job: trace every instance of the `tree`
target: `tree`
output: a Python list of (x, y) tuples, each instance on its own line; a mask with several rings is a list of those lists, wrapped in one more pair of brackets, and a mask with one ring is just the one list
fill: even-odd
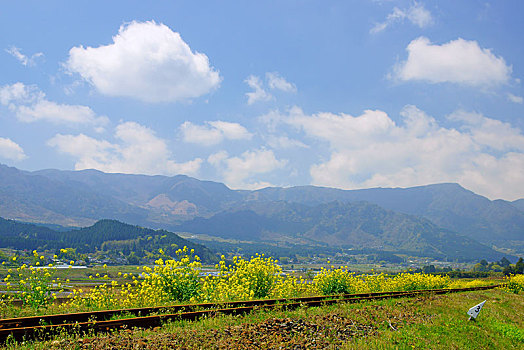
[(515, 273), (515, 272), (514, 268), (510, 265), (504, 267), (503, 274), (507, 276)]
[(136, 256), (135, 252), (131, 252), (127, 258), (128, 263), (132, 265), (138, 265), (140, 263), (140, 259)]
[(524, 274), (524, 262), (522, 257), (521, 256), (515, 265), (515, 273), (518, 274)]
[(503, 271), (503, 267), (497, 264), (494, 264), (490, 267), (491, 271), (499, 272), (502, 272)]
[(500, 266), (505, 267), (506, 267), (510, 265), (510, 261), (505, 257), (504, 257), (500, 260), (499, 264)]
[(477, 272), (480, 272), (487, 271), (487, 267), (481, 264), (482, 263), (478, 263), (474, 265), (473, 270), (473, 271)]
[(429, 266), (424, 266), (422, 270), (424, 274), (425, 273), (427, 274), (431, 273), (435, 273), (436, 271), (436, 269), (434, 265), (427, 265)]

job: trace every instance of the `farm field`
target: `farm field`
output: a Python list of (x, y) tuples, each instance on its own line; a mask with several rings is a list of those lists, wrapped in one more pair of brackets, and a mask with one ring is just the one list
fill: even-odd
[[(166, 349), (174, 348), (192, 349), (270, 349), (275, 348), (298, 349), (319, 349), (330, 348), (353, 349), (468, 349), (472, 348), (493, 349), (521, 349), (524, 343), (524, 295), (508, 293), (502, 290), (491, 290), (454, 294), (347, 304), (310, 308), (303, 308), (292, 311), (256, 311), (244, 316), (222, 316), (191, 322), (182, 321), (167, 323), (161, 327), (149, 330), (124, 330), (110, 334), (97, 336), (61, 335), (46, 342), (10, 343), (4, 347), (10, 349)], [(476, 321), (468, 321), (466, 310), (484, 300), (488, 300)]]

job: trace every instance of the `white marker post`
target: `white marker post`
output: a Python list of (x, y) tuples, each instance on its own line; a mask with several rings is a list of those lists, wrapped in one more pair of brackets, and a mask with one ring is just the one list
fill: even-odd
[(476, 305), (469, 309), (470, 310), (466, 313), (470, 316), (469, 320), (475, 320), (477, 317), (486, 301), (486, 300)]

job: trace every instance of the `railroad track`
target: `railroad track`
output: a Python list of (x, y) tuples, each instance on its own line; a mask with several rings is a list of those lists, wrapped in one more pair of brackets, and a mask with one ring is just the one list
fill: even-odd
[[(402, 292), (388, 292), (349, 294), (281, 299), (271, 299), (217, 303), (207, 303), (125, 309), (29, 317), (0, 319), (0, 342), (3, 343), (10, 338), (18, 341), (37, 338), (43, 339), (59, 332), (97, 333), (120, 329), (143, 328), (151, 328), (161, 326), (164, 322), (172, 320), (194, 320), (204, 317), (210, 317), (220, 314), (238, 315), (257, 309), (270, 309), (274, 308), (293, 309), (302, 306), (314, 306), (327, 305), (340, 302), (352, 303), (356, 302), (391, 298), (410, 297), (427, 294), (442, 294), (493, 289), (501, 285), (490, 286), (454, 289), (437, 289)], [(120, 316), (129, 318), (112, 319)]]

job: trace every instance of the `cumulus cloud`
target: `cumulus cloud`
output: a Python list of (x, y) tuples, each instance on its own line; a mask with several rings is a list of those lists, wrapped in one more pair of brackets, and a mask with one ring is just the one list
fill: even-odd
[(494, 55), (491, 50), (481, 48), (477, 42), (465, 40), (460, 38), (441, 45), (433, 44), (426, 37), (420, 37), (410, 42), (407, 48), (408, 54), (407, 60), (397, 65), (394, 70), (394, 77), (402, 81), (425, 81), (431, 83), (454, 83), (476, 87), (487, 88), (507, 83), (511, 77), (512, 67), (508, 66), (503, 58)]
[(274, 89), (279, 90), (286, 92), (296, 92), (297, 90), (295, 85), (287, 81), (277, 72), (268, 72), (267, 71), (266, 76), (267, 83), (270, 89)]
[(206, 94), (218, 87), (221, 80), (219, 73), (210, 65), (208, 57), (204, 53), (193, 52), (187, 43), (183, 41), (179, 33), (173, 31), (165, 25), (153, 21), (145, 22), (138, 22), (134, 21), (120, 27), (118, 34), (113, 37), (113, 43), (104, 46), (94, 47), (73, 47), (69, 52), (69, 57), (65, 65), (69, 71), (78, 73), (101, 93), (105, 95), (130, 97), (147, 102), (171, 102), (189, 100)]
[(263, 84), (260, 78), (251, 74), (245, 81), (246, 83), (253, 90), (244, 94), (248, 97), (248, 105), (252, 104), (259, 101), (269, 101), (274, 97), (263, 88)]
[(488, 118), (479, 113), (469, 112), (462, 110), (458, 110), (447, 117), (451, 120), (461, 122), (460, 130), (465, 131), (477, 145), (500, 151), (516, 150), (517, 151), (524, 151), (524, 135), (521, 130), (508, 123), (503, 122), (499, 120)]
[(398, 125), (384, 111), (368, 110), (357, 116), (345, 114), (320, 113), (308, 116), (295, 106), (286, 114), (280, 116), (280, 122), (291, 125), (311, 138), (327, 145), (330, 152), (329, 159), (318, 162), (309, 168), (313, 184), (351, 189), (375, 187), (405, 187), (442, 182), (457, 182), (469, 189), (494, 199), (501, 198), (511, 200), (524, 197), (524, 174), (522, 165), (524, 161), (524, 135), (521, 130), (507, 123), (476, 113), (458, 110), (447, 117), (457, 127), (443, 127), (432, 117), (414, 106), (406, 106), (401, 112), (402, 121)]
[(521, 96), (519, 96), (509, 93), (507, 95), (508, 100), (514, 103), (521, 104), (523, 104), (524, 100), (524, 98)]
[(271, 150), (260, 149), (252, 151), (246, 151), (238, 157), (230, 157), (224, 150), (213, 154), (208, 157), (208, 162), (216, 168), (222, 175), (226, 184), (232, 188), (251, 189), (256, 189), (270, 186), (269, 182), (253, 181), (253, 176), (271, 172), (286, 165), (287, 160), (278, 160)]
[(272, 94), (267, 91), (267, 89), (274, 90), (278, 90), (283, 92), (292, 93), (296, 93), (297, 90), (295, 85), (289, 82), (284, 78), (277, 72), (268, 72), (265, 74), (266, 86), (265, 88), (264, 83), (260, 77), (252, 75), (245, 79), (245, 83), (253, 90), (245, 94), (248, 98), (248, 105), (252, 104), (259, 101), (268, 101), (274, 98)]
[(33, 66), (36, 64), (36, 60), (41, 57), (43, 57), (43, 53), (41, 52), (36, 53), (30, 56), (30, 57), (23, 54), (20, 49), (14, 46), (12, 46), (5, 50), (7, 52), (15, 58), (24, 66)]
[(13, 84), (0, 87), (0, 104), (8, 107), (16, 116), (20, 121), (28, 123), (38, 121), (45, 121), (57, 124), (82, 125), (80, 124), (92, 125), (98, 128), (102, 127), (109, 122), (108, 118), (104, 116), (97, 116), (95, 112), (87, 106), (77, 105), (60, 104), (48, 100), (43, 92), (39, 90), (36, 86), (27, 86), (20, 82)]
[(4, 138), (0, 137), (0, 158), (18, 161), (18, 160), (22, 160), (26, 158), (26, 156), (23, 150), (19, 145), (8, 138)]
[(117, 126), (114, 135), (116, 142), (112, 143), (106, 140), (99, 140), (83, 134), (75, 135), (67, 135), (57, 134), (46, 143), (50, 146), (56, 148), (59, 152), (73, 156), (76, 160), (75, 170), (90, 169), (97, 169), (105, 172), (116, 173), (137, 173), (154, 175), (158, 174), (167, 175), (184, 174), (193, 175), (197, 173), (203, 161), (199, 158), (183, 163), (178, 163), (174, 160), (165, 140), (158, 138), (152, 130), (135, 122), (124, 122)]
[(237, 123), (221, 121), (208, 121), (203, 125), (196, 125), (188, 121), (186, 121), (179, 127), (184, 141), (186, 142), (198, 144), (206, 146), (216, 145), (226, 139), (229, 140), (248, 140), (252, 138), (252, 134), (244, 127)]
[(400, 9), (396, 7), (393, 10), (387, 17), (385, 21), (377, 24), (369, 31), (374, 34), (378, 33), (384, 30), (388, 27), (396, 23), (403, 22), (407, 20), (420, 28), (425, 28), (433, 23), (433, 18), (431, 12), (426, 9), (422, 4), (418, 3), (414, 3), (412, 6), (406, 9)]

